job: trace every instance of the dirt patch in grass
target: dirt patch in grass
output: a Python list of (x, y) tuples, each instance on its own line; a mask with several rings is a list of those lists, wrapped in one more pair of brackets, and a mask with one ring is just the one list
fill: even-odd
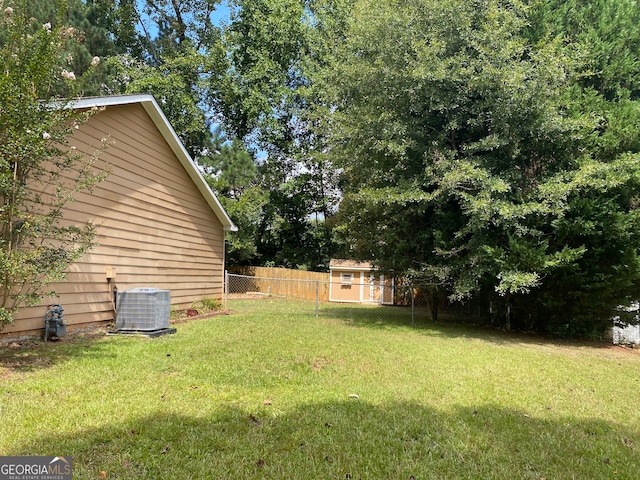
[(170, 324), (177, 324), (189, 322), (193, 320), (205, 319), (220, 315), (228, 315), (231, 313), (227, 310), (223, 311), (217, 311), (202, 313), (200, 313), (196, 310), (189, 309), (180, 312), (175, 316), (170, 319)]
[(25, 367), (25, 363), (32, 368), (41, 368), (49, 365), (48, 359), (43, 357), (40, 353), (42, 349), (41, 344), (44, 342), (33, 340), (24, 340), (22, 341), (13, 341), (0, 344), (0, 379), (13, 379), (17, 371), (21, 370)]
[(47, 368), (56, 364), (67, 355), (57, 347), (70, 344), (89, 344), (93, 340), (104, 337), (107, 333), (108, 325), (96, 325), (89, 328), (70, 332), (59, 340), (46, 342), (38, 338), (31, 338), (0, 343), (0, 379), (15, 379), (18, 374)]

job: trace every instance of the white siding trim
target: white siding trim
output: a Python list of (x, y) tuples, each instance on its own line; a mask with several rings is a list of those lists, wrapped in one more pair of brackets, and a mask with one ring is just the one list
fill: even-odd
[(330, 271), (329, 282), (329, 302), (334, 301), (333, 298), (333, 279)]
[(369, 275), (369, 301), (372, 302), (375, 300), (375, 277), (371, 272)]

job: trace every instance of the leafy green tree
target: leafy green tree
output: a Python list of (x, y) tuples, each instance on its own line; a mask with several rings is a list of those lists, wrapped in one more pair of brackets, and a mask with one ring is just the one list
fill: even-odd
[(293, 126), (296, 103), (297, 87), (304, 83), (301, 62), (308, 48), (307, 27), (305, 23), (304, 1), (298, 0), (237, 0), (234, 5), (229, 25), (224, 30), (223, 44), (229, 59), (228, 69), (220, 84), (212, 88), (212, 102), (225, 120), (225, 126), (229, 134), (244, 140), (251, 136), (263, 150), (273, 150), (277, 153), (285, 152), (293, 138)]
[(88, 5), (94, 13), (89, 16), (92, 25), (98, 25), (106, 30), (115, 47), (116, 53), (126, 55), (140, 59), (144, 58), (149, 48), (146, 35), (139, 33), (139, 29), (148, 33), (147, 23), (143, 25), (138, 0), (92, 0)]
[[(585, 154), (579, 170), (573, 174), (567, 214), (557, 221), (554, 240), (561, 240), (570, 245), (584, 245), (585, 252), (568, 273), (562, 270), (548, 276), (538, 299), (553, 313), (561, 308), (570, 314), (562, 321), (556, 318), (563, 328), (578, 329), (584, 334), (605, 325), (615, 303), (625, 304), (638, 297), (637, 180), (637, 156), (640, 152), (639, 134), (640, 116), (640, 13), (635, 2), (624, 0), (609, 2), (594, 0), (583, 2), (558, 2), (551, 0), (531, 3), (528, 36), (533, 43), (553, 39), (563, 39), (581, 58), (570, 92), (574, 110), (590, 117), (594, 124), (582, 147)], [(555, 319), (551, 313), (547, 318)]]
[(118, 55), (110, 57), (104, 64), (110, 78), (104, 85), (103, 91), (110, 93), (151, 93), (157, 98), (169, 120), (189, 152), (197, 161), (199, 157), (206, 156), (212, 145), (213, 128), (218, 119), (208, 100), (209, 90), (224, 72), (226, 67), (225, 54), (221, 46), (221, 28), (213, 23), (212, 16), (221, 0), (194, 0), (186, 2), (165, 2), (121, 0), (114, 2), (97, 0), (97, 4), (105, 16), (104, 25), (113, 33)]
[(252, 154), (247, 151), (242, 142), (237, 139), (227, 142), (220, 130), (216, 130), (213, 139), (212, 149), (206, 156), (199, 159), (210, 187), (217, 193), (223, 206), (238, 228), (238, 231), (227, 233), (226, 262), (228, 266), (247, 265), (254, 265), (258, 263), (258, 256), (256, 242), (257, 231), (261, 221), (264, 207), (268, 201), (268, 193), (263, 190), (259, 184), (256, 164)]
[(638, 268), (637, 214), (634, 197), (638, 187), (637, 157), (629, 145), (607, 152), (599, 138), (609, 130), (592, 105), (606, 105), (608, 95), (584, 84), (584, 75), (592, 59), (585, 44), (564, 42), (560, 37), (545, 34), (532, 41), (529, 9), (521, 2), (430, 0), (370, 2), (356, 1), (350, 19), (335, 45), (335, 53), (314, 79), (326, 92), (327, 113), (323, 131), (330, 136), (333, 158), (343, 169), (342, 229), (357, 257), (372, 261), (385, 269), (409, 274), (432, 289), (446, 289), (451, 299), (501, 304), (507, 329), (514, 320), (519, 327), (553, 330), (562, 324), (589, 334), (608, 324), (613, 308), (637, 294)]
[(25, 13), (27, 1), (4, 2), (0, 25), (4, 40), (0, 51), (0, 329), (12, 321), (13, 315), (21, 306), (37, 304), (43, 297), (52, 294), (51, 284), (64, 279), (64, 272), (71, 263), (92, 247), (95, 236), (95, 227), (90, 221), (80, 226), (64, 220), (64, 206), (73, 201), (74, 193), (88, 190), (105, 176), (94, 167), (95, 157), (88, 158), (69, 147), (68, 139), (91, 114), (68, 108), (72, 102), (58, 97), (55, 92), (63, 91), (72, 96), (77, 92), (75, 73), (66, 69), (66, 51), (78, 30), (64, 25), (62, 16), (66, 10), (65, 2), (56, 2), (56, 22), (36, 23)]
[(321, 19), (329, 16), (327, 5), (333, 2), (307, 2), (300, 0), (236, 1), (228, 26), (224, 30), (223, 43), (225, 51), (229, 52), (226, 74), (215, 88), (211, 88), (212, 103), (220, 113), (226, 132), (244, 141), (246, 145), (263, 154), (257, 169), (260, 184), (268, 196), (268, 203), (262, 211), (263, 215), (256, 232), (257, 255), (261, 262), (290, 267), (303, 266), (314, 270), (327, 269), (329, 260), (335, 250), (334, 239), (330, 229), (331, 222), (325, 222), (334, 212), (337, 199), (334, 170), (325, 154), (321, 138), (314, 135), (311, 127), (317, 119), (314, 115), (316, 94), (310, 84), (307, 71), (320, 55), (319, 47), (326, 48), (320, 39)]
[[(216, 138), (216, 146), (209, 156), (200, 160), (210, 186), (217, 192), (223, 205), (238, 227), (238, 231), (228, 234), (227, 262), (229, 266), (266, 264), (293, 267), (299, 267), (317, 270), (327, 268), (330, 254), (327, 247), (334, 239), (327, 240), (324, 219), (320, 213), (311, 219), (309, 211), (320, 211), (321, 207), (313, 204), (316, 195), (305, 190), (311, 183), (308, 178), (309, 172), (288, 178), (284, 169), (277, 173), (269, 170), (274, 166), (269, 162), (257, 162), (239, 140), (227, 141), (218, 134)], [(278, 185), (268, 185), (274, 178), (278, 178)]]
[(201, 158), (201, 165), (208, 176), (210, 184), (215, 191), (228, 198), (237, 199), (249, 188), (257, 183), (257, 166), (252, 154), (246, 149), (241, 141), (237, 139), (228, 142), (218, 129), (214, 133), (213, 148), (207, 157)]
[(640, 94), (638, 87), (640, 83), (640, 29), (638, 25), (640, 13), (634, 0), (619, 0), (611, 1), (601, 0), (569, 1), (549, 0), (530, 0), (529, 16), (530, 20), (527, 33), (532, 42), (544, 41), (549, 38), (559, 37), (580, 47), (580, 51), (586, 56), (579, 82), (582, 86), (596, 91), (608, 100), (620, 99), (628, 95), (632, 99), (637, 99)]
[(193, 158), (197, 160), (210, 150), (212, 139), (212, 119), (201, 106), (200, 78), (197, 73), (201, 68), (203, 56), (192, 50), (183, 54), (167, 58), (159, 65), (151, 65), (139, 60), (123, 56), (112, 57), (105, 62), (113, 80), (110, 85), (114, 92), (130, 94), (145, 93), (154, 95), (181, 140)]
[(268, 193), (258, 186), (247, 187), (239, 198), (220, 197), (221, 203), (238, 228), (238, 231), (227, 234), (227, 248), (225, 260), (227, 266), (259, 265), (263, 263), (258, 250), (257, 236), (263, 221), (264, 211), (268, 203), (269, 198)]

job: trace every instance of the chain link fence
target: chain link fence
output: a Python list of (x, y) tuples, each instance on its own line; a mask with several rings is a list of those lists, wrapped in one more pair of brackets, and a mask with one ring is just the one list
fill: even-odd
[(372, 281), (367, 283), (330, 281), (264, 277), (225, 273), (225, 307), (232, 312), (247, 302), (265, 300), (283, 302), (295, 302), (299, 312), (317, 317), (334, 317), (352, 320), (387, 321), (413, 325), (417, 322), (423, 322), (431, 318), (427, 308), (415, 305), (412, 289), (405, 286), (381, 285)]
[[(338, 281), (327, 274), (294, 271), (300, 278), (285, 278), (277, 276), (263, 276), (225, 273), (224, 307), (233, 313), (252, 309), (246, 302), (265, 301), (291, 304), (285, 311), (307, 316), (338, 318), (360, 323), (373, 322), (384, 324), (411, 325), (431, 323), (435, 317), (437, 322), (476, 323), (504, 329), (504, 311), (489, 303), (489, 309), (481, 302), (450, 302), (444, 292), (436, 293), (434, 297), (427, 288), (422, 288), (405, 283), (400, 279), (385, 282), (378, 278), (369, 278), (364, 282), (359, 282), (352, 276), (346, 280), (343, 275)], [(615, 331), (617, 342), (638, 342), (638, 325), (633, 325), (627, 329)], [(623, 323), (617, 322), (616, 327), (623, 327)], [(274, 269), (278, 272), (287, 269)]]

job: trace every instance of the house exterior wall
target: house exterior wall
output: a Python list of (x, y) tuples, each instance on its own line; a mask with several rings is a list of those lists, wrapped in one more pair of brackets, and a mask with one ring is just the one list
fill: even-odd
[[(81, 152), (93, 154), (103, 137), (109, 136), (114, 143), (102, 154), (98, 163), (110, 171), (108, 178), (96, 186), (91, 193), (81, 193), (65, 212), (65, 219), (75, 223), (90, 220), (98, 224), (98, 246), (69, 267), (67, 281), (56, 285), (57, 297), (48, 299), (40, 306), (21, 309), (16, 316), (16, 323), (5, 328), (1, 335), (5, 337), (41, 333), (48, 304), (60, 303), (64, 310), (64, 316), (71, 328), (113, 319), (113, 287), (123, 290), (139, 287), (151, 287), (170, 290), (172, 305), (187, 306), (194, 300), (205, 297), (222, 297), (224, 276), (224, 231), (221, 223), (141, 104), (108, 106), (94, 116), (77, 131), (71, 143)], [(106, 277), (107, 267), (116, 273), (110, 284)]]

